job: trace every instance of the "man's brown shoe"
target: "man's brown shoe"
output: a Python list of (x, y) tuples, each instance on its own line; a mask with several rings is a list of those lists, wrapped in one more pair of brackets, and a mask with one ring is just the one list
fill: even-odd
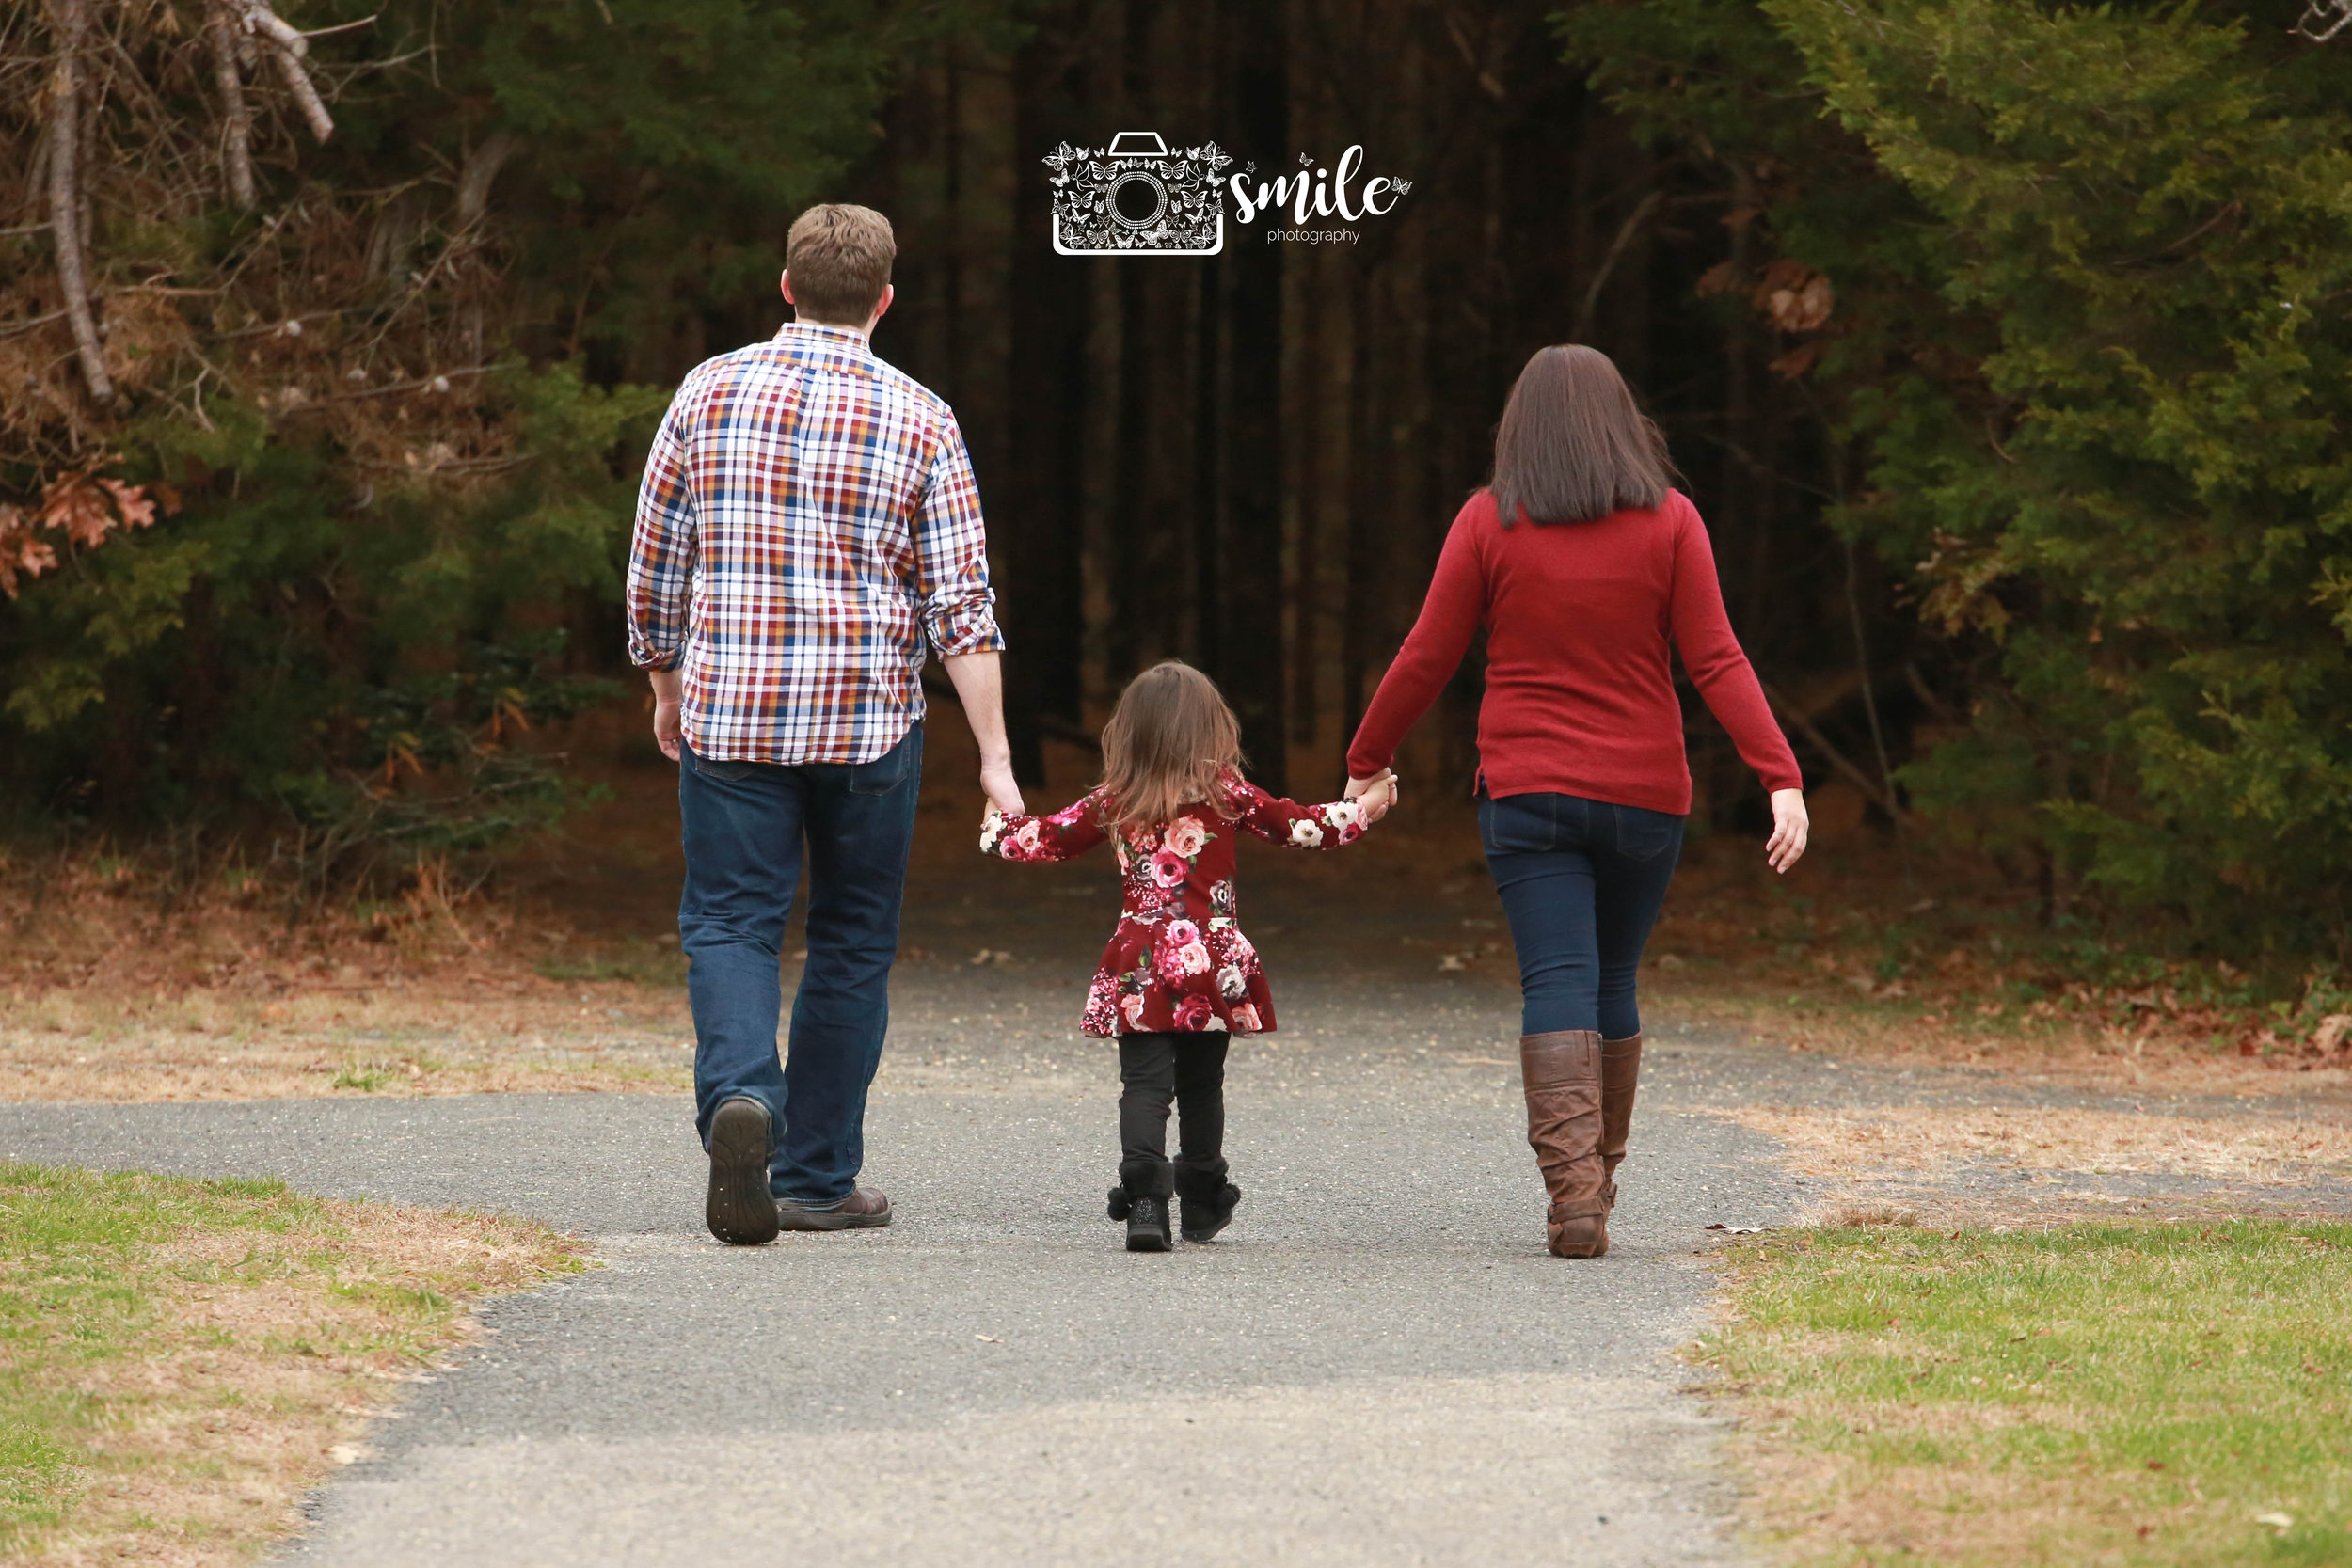
[(772, 1241), (777, 1233), (777, 1215), (771, 1196), (769, 1169), (771, 1119), (765, 1106), (746, 1096), (725, 1100), (713, 1116), (707, 1148), (710, 1167), (706, 1207), (706, 1222), (713, 1237), (730, 1245), (755, 1245)]
[(787, 1199), (776, 1200), (780, 1227), (786, 1231), (818, 1231), (887, 1227), (893, 1222), (891, 1202), (880, 1190), (859, 1187), (837, 1206), (830, 1209), (809, 1209)]

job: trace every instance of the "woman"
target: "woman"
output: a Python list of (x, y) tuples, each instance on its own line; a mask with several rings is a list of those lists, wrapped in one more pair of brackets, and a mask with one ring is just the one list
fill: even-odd
[(1636, 970), (1677, 859), (1692, 792), (1668, 646), (1772, 795), (1771, 866), (1784, 874), (1804, 850), (1808, 829), (1800, 770), (1725, 617), (1708, 534), (1691, 500), (1672, 488), (1665, 443), (1604, 354), (1566, 344), (1539, 350), (1518, 378), (1498, 428), (1492, 481), (1454, 518), (1420, 617), (1376, 692), (1349, 750), (1350, 796), (1388, 770), (1399, 741), (1438, 695), (1482, 624), (1489, 634), (1476, 794), (1483, 847), (1511, 926), (1523, 988), (1521, 1058), (1530, 1137), (1549, 1190), (1548, 1246), (1564, 1259), (1602, 1256), (1638, 1078), (1641, 1039)]

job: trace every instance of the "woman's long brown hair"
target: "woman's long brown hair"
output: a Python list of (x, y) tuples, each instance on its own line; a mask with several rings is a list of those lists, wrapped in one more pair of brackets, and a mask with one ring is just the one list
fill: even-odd
[(1239, 768), (1242, 759), (1237, 721), (1214, 683), (1203, 673), (1179, 660), (1167, 660), (1144, 672), (1129, 683), (1101, 737), (1104, 761), (1102, 823), (1111, 830), (1169, 822), (1182, 806), (1201, 801), (1230, 818), (1223, 783), (1226, 773)]
[(1491, 489), (1502, 527), (1508, 529), (1522, 515), (1538, 524), (1594, 521), (1621, 509), (1654, 509), (1668, 496), (1674, 470), (1661, 432), (1639, 408), (1613, 363), (1601, 352), (1584, 345), (1553, 345), (1540, 350), (1528, 361), (1510, 394), (1497, 432)]

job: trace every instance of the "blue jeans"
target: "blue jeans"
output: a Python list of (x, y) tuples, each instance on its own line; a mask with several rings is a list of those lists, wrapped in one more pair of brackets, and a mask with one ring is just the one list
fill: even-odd
[[(865, 764), (777, 765), (704, 760), (681, 747), (680, 806), (687, 876), (678, 918), (697, 1039), (695, 1072), (697, 1128), (707, 1146), (713, 1114), (724, 1101), (741, 1095), (764, 1104), (771, 1117), (771, 1187), (775, 1196), (808, 1207), (834, 1208), (852, 1193), (863, 1160), (863, 1117), (888, 1025), (888, 978), (897, 949), (903, 886), (920, 783), (923, 735), (919, 725), (884, 755)], [(809, 873), (806, 959), (792, 1014), (787, 1052), (779, 1059), (780, 947), (802, 873), (804, 836)]]
[(1523, 996), (1522, 1034), (1597, 1029), (1607, 1039), (1624, 1039), (1641, 1031), (1636, 992), (1638, 964), (1677, 862), (1685, 819), (1678, 816), (1563, 794), (1529, 794), (1492, 799), (1481, 793), (1478, 803), (1481, 841), (1509, 923), (1520, 967)]

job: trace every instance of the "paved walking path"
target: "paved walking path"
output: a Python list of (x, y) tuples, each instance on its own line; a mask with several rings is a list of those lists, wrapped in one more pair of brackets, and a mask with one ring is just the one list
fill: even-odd
[(1751, 1133), (1671, 1105), (1699, 1069), (1668, 1044), (1654, 1072), (1643, 1148), (1604, 1261), (1567, 1264), (1541, 1250), (1541, 1197), (1502, 1065), (1311, 1049), (1235, 1053), (1231, 1142), (1246, 1199), (1229, 1241), (1131, 1257), (1099, 1207), (1111, 1164), (1109, 1081), (971, 1072), (955, 1087), (888, 1086), (874, 1100), (868, 1174), (900, 1207), (894, 1228), (727, 1250), (700, 1231), (701, 1162), (681, 1100), (621, 1095), (0, 1108), (0, 1157), (104, 1166), (278, 1175), (311, 1192), (533, 1213), (593, 1237), (604, 1268), (486, 1309), (490, 1336), (412, 1398), (320, 1505), (318, 1528), (288, 1555), (298, 1565), (748, 1562), (1091, 1564), (1147, 1557), (1195, 1563), (1672, 1564), (1732, 1560), (1711, 1423), (1670, 1353), (1705, 1326), (1710, 1222), (1769, 1223), (1791, 1199)]
[[(1229, 1146), (1246, 1201), (1227, 1240), (1162, 1256), (1128, 1256), (1100, 1205), (1117, 1159), (1110, 1052), (1070, 1032), (1117, 893), (1100, 865), (1009, 868), (943, 861), (913, 884), (888, 1053), (872, 1108), (867, 1175), (899, 1205), (894, 1228), (723, 1249), (699, 1226), (704, 1164), (679, 1098), (580, 1096), (0, 1108), (0, 1160), (282, 1176), (308, 1191), (531, 1213), (591, 1238), (603, 1268), (485, 1309), (489, 1334), (378, 1429), (371, 1456), (319, 1497), (317, 1528), (285, 1555), (298, 1568), (710, 1563), (1066, 1564), (1688, 1564), (1737, 1560), (1713, 1426), (1672, 1353), (1706, 1327), (1714, 1224), (1773, 1224), (1810, 1196), (1778, 1170), (1761, 1138), (1704, 1111), (1735, 1105), (2077, 1105), (2180, 1114), (2301, 1114), (2303, 1107), (2089, 1093), (1994, 1073), (1864, 1067), (1655, 1025), (1612, 1255), (1593, 1263), (1549, 1259), (1511, 1057), (1517, 1001), (1484, 884), (1374, 864), (1343, 880), (1317, 857), (1264, 855), (1248, 870), (1250, 927), (1276, 977), (1285, 1031), (1233, 1051)], [(661, 930), (676, 877), (643, 871), (572, 890), (574, 901)], [(2124, 1196), (2207, 1184), (2085, 1175), (2072, 1185)], [(682, 999), (647, 1059), (673, 1063), (687, 1030)], [(1467, 974), (1438, 962), (1453, 947), (1478, 952)], [(1963, 1173), (1989, 1192), (2017, 1172)]]

